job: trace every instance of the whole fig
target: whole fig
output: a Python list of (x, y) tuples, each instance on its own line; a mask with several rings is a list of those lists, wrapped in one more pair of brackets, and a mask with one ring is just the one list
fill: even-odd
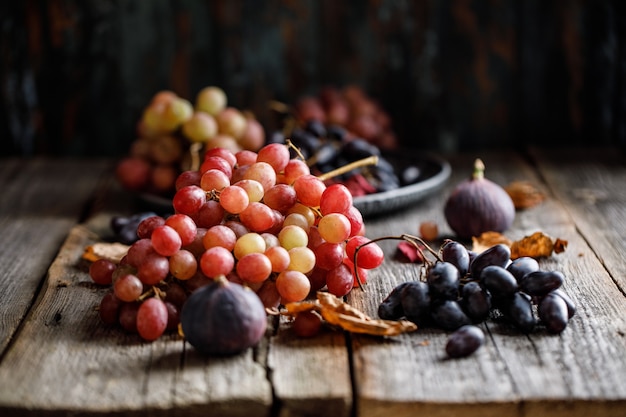
[(238, 353), (257, 344), (264, 334), (267, 326), (267, 318), (264, 306), (258, 296), (251, 290), (241, 285), (228, 281), (222, 275), (213, 282), (194, 291), (189, 297), (183, 306), (181, 313), (181, 324), (183, 333), (187, 341), (195, 348), (202, 353), (210, 355), (230, 355)]
[(515, 209), (512, 199), (502, 187), (484, 177), (484, 163), (478, 158), (475, 162), (473, 174), (471, 178), (462, 182), (453, 190), (444, 207), (444, 215), (451, 229), (462, 239), (468, 239), (488, 231), (502, 232), (510, 227), (515, 217)]

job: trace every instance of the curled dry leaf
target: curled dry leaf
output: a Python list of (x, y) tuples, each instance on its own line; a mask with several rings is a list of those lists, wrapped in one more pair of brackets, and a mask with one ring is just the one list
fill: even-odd
[(86, 247), (82, 257), (87, 260), (93, 262), (97, 261), (99, 259), (107, 259), (113, 262), (118, 263), (126, 254), (130, 246), (118, 242), (112, 243), (106, 243), (102, 242), (93, 244)]
[(317, 292), (317, 300), (288, 303), (280, 314), (291, 316), (295, 316), (301, 312), (310, 311), (317, 311), (327, 323), (337, 326), (349, 332), (380, 336), (393, 336), (412, 331), (417, 330), (417, 326), (413, 323), (405, 320), (397, 321), (373, 319), (357, 309), (344, 302), (340, 299), (329, 293), (323, 292)]
[(557, 254), (563, 252), (567, 245), (567, 241), (560, 239), (554, 239), (540, 232), (535, 232), (535, 233), (520, 240), (515, 242), (511, 246), (511, 259), (515, 259), (520, 257), (527, 256), (535, 258), (552, 256), (553, 253)]
[(512, 241), (502, 234), (495, 232), (487, 232), (473, 238), (473, 245), (472, 250), (479, 253), (490, 247), (501, 243), (505, 244), (511, 248), (511, 259), (516, 259), (520, 257), (526, 256), (534, 258), (548, 257), (554, 254), (558, 254), (564, 252), (568, 243), (567, 241), (559, 238), (553, 238), (541, 232), (536, 232), (517, 241)]
[(489, 248), (498, 244), (504, 244), (510, 247), (514, 242), (502, 234), (498, 232), (491, 232), (483, 232), (480, 236), (476, 237), (472, 237), (473, 247), (472, 245), (472, 250), (477, 253), (480, 253)]
[(542, 203), (545, 199), (545, 194), (531, 183), (527, 181), (514, 181), (504, 188), (507, 193), (508, 193), (512, 200), (516, 209), (525, 209), (533, 207)]

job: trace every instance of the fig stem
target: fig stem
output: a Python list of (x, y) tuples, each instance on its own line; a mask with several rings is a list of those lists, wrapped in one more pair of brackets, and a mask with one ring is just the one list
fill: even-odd
[(338, 168), (318, 176), (319, 180), (325, 181), (331, 178), (341, 175), (350, 171), (357, 168), (370, 165), (377, 165), (378, 161), (378, 156), (374, 155), (372, 156), (358, 160)]
[(477, 158), (474, 163), (473, 171), (472, 175), (472, 179), (477, 180), (483, 179), (484, 177), (485, 166), (483, 162), (480, 158)]

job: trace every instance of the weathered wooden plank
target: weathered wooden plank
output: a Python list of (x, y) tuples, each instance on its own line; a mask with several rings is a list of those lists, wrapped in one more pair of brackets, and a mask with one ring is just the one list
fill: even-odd
[(126, 335), (117, 328), (108, 328), (101, 323), (96, 308), (106, 290), (93, 284), (88, 277), (87, 265), (80, 260), (85, 247), (100, 238), (82, 226), (76, 226), (71, 232), (49, 272), (45, 287), (35, 307), (26, 319), (19, 336), (7, 352), (0, 368), (0, 409), (15, 415), (55, 415), (76, 412), (86, 415), (112, 413), (123, 415), (167, 415), (175, 408), (184, 415), (240, 416), (269, 414), (272, 398), (264, 364), (256, 361), (251, 350), (241, 355), (230, 358), (204, 358), (176, 336), (164, 337), (153, 343), (142, 342), (137, 335)]
[(93, 193), (102, 173), (110, 167), (109, 162), (102, 160), (85, 161), (30, 159), (3, 159), (0, 163), (0, 187), (2, 194), (0, 201), (0, 291), (0, 299), (12, 301), (0, 303), (0, 353), (4, 350), (32, 302), (49, 266), (71, 227), (79, 221)]
[(283, 323), (278, 332), (271, 340), (268, 362), (272, 384), (279, 408), (278, 415), (282, 417), (309, 416), (350, 416), (352, 408), (352, 390), (350, 370), (350, 359), (345, 337), (341, 332), (324, 331), (312, 338), (302, 339), (293, 334), (287, 323)]
[[(626, 300), (604, 269), (592, 250), (578, 233), (574, 223), (559, 201), (550, 195), (549, 200), (537, 208), (518, 213), (514, 226), (506, 233), (515, 239), (537, 230), (569, 240), (570, 244), (566, 253), (543, 261), (542, 267), (563, 270), (568, 278), (564, 290), (578, 303), (579, 311), (563, 334), (557, 336), (547, 334), (540, 329), (526, 337), (504, 323), (488, 321), (482, 325), (488, 336), (486, 344), (473, 356), (460, 360), (443, 360), (447, 332), (424, 329), (403, 337), (401, 342), (371, 343), (367, 338), (353, 337), (353, 348), (358, 416), (398, 415), (407, 416), (423, 412), (429, 415), (446, 415), (463, 410), (463, 415), (590, 415), (622, 415), (626, 401), (626, 385), (622, 380), (626, 370), (625, 320)], [(382, 218), (368, 224), (368, 237), (414, 231), (422, 220), (436, 220), (445, 234), (449, 232), (441, 215), (445, 197), (453, 185), (465, 176), (465, 168), (471, 161), (465, 158), (452, 160), (453, 174), (449, 186), (439, 195), (391, 218)], [(395, 264), (388, 257), (386, 263), (392, 264), (373, 273), (365, 294), (353, 292), (349, 302), (374, 315), (379, 301), (399, 282), (417, 277), (417, 267), (409, 265)], [(517, 179), (540, 180), (530, 167), (518, 158), (491, 158), (486, 154), (487, 176), (501, 184)]]
[(555, 150), (534, 150), (533, 157), (539, 161), (539, 170), (551, 186), (552, 191), (575, 221), (576, 226), (592, 248), (597, 256), (624, 293), (626, 293), (626, 265), (623, 261), (623, 255), (626, 251), (626, 185), (626, 155), (617, 148), (600, 148), (599, 149)]

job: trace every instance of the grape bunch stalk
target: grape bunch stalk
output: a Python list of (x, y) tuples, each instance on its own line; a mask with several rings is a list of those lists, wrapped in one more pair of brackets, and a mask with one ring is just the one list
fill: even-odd
[[(235, 152), (219, 147), (206, 150), (197, 170), (184, 171), (176, 178), (176, 192), (172, 200), (174, 214), (167, 217), (154, 215), (144, 218), (137, 227), (137, 240), (130, 246), (126, 255), (118, 264), (102, 259), (91, 264), (90, 274), (94, 282), (113, 287), (102, 299), (99, 310), (102, 321), (108, 324), (118, 324), (127, 331), (136, 332), (145, 340), (157, 340), (166, 330), (177, 328), (182, 308), (192, 291), (223, 277), (254, 290), (267, 309), (277, 308), (282, 304), (300, 301), (319, 290), (324, 289), (336, 296), (343, 296), (367, 280), (368, 270), (380, 266), (384, 257), (382, 249), (366, 237), (362, 215), (354, 205), (350, 191), (342, 184), (325, 185), (324, 179), (311, 174), (309, 167), (301, 158), (291, 156), (289, 145), (267, 144), (258, 151), (242, 150)], [(359, 164), (373, 163), (367, 159)]]
[[(478, 254), (466, 249), (464, 245), (454, 240), (446, 240), (437, 252), (419, 238), (408, 234), (397, 237), (386, 237), (369, 240), (373, 244), (377, 241), (390, 238), (408, 241), (420, 251), (425, 263), (424, 271), (420, 279), (401, 283), (394, 288), (379, 305), (378, 314), (380, 318), (394, 320), (405, 318), (423, 327), (433, 327), (454, 332), (450, 338), (446, 350), (450, 357), (467, 356), (480, 347), (484, 340), (484, 333), (476, 325), (490, 318), (500, 317), (527, 335), (542, 325), (547, 332), (557, 334), (565, 330), (569, 320), (576, 312), (575, 304), (561, 288), (566, 277), (559, 271), (550, 271), (541, 269), (536, 259), (529, 257), (521, 257), (512, 260), (510, 248), (503, 244), (498, 244)], [(436, 259), (432, 262), (425, 254), (425, 249)]]

